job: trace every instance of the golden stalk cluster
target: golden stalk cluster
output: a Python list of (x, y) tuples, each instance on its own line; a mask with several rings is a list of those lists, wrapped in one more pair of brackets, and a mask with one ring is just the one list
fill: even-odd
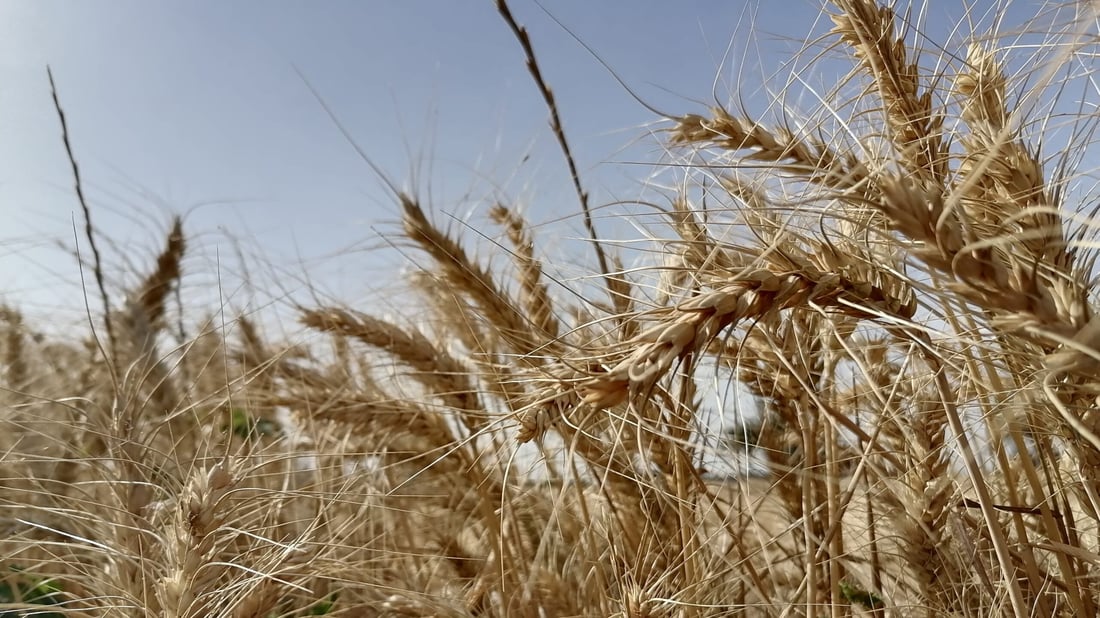
[[(1100, 611), (1100, 419), (1100, 319), (1095, 317), (1088, 222), (1063, 185), (1072, 172), (1044, 161), (994, 38), (982, 39), (927, 70), (893, 9), (868, 0), (836, 0), (830, 8), (835, 45), (850, 59), (857, 93), (811, 123), (787, 109), (769, 123), (725, 108), (668, 118), (668, 149), (684, 154), (684, 192), (671, 196), (654, 261), (625, 270), (610, 243), (600, 243), (599, 272), (568, 284), (552, 276), (532, 226), (507, 204), (485, 205), (510, 263), (476, 259), (467, 242), (438, 226), (415, 195), (398, 194), (404, 238), (424, 267), (408, 281), (418, 309), (388, 320), (362, 308), (319, 304), (298, 309), (310, 345), (295, 347), (267, 337), (253, 318), (201, 322), (197, 333), (169, 348), (169, 298), (186, 280), (183, 223), (175, 219), (156, 263), (115, 309), (103, 283), (105, 341), (92, 334), (67, 340), (38, 334), (16, 308), (0, 307), (0, 423), (0, 615), (133, 616), (741, 616), (1090, 616)], [(717, 367), (761, 405), (755, 419), (720, 409), (737, 440), (717, 457), (747, 451), (760, 469), (719, 481), (704, 473), (718, 436), (701, 387)], [(530, 37), (500, 2), (550, 106), (556, 105), (538, 70)], [(599, 244), (576, 166), (569, 163), (593, 241)], [(570, 158), (557, 108), (553, 130)], [(1075, 48), (1060, 56), (1068, 64), (1086, 57)]]

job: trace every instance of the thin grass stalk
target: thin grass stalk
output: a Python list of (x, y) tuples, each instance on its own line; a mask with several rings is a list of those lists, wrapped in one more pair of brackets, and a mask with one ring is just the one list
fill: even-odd
[[(552, 129), (568, 166), (571, 179), (580, 204), (585, 227), (589, 234), (597, 259), (600, 274), (606, 278), (611, 272), (602, 244), (599, 238), (591, 214), (588, 193), (583, 189), (576, 164), (564, 132), (555, 97), (543, 77), (527, 30), (517, 22), (505, 0), (497, 0), (496, 5), (498, 12), (508, 25), (523, 49), (526, 59), (526, 64), (549, 110)], [(614, 303), (618, 297), (611, 290), (611, 298)]]
[(74, 189), (84, 217), (84, 231), (93, 255), (93, 273), (101, 298), (104, 315), (104, 325), (108, 338), (108, 344), (109, 358), (115, 354), (115, 338), (111, 316), (111, 309), (103, 272), (103, 263), (96, 240), (89, 207), (84, 195), (83, 186), (75, 156), (70, 141), (67, 121), (61, 105), (51, 69), (47, 66), (47, 74), (51, 89), (52, 100), (61, 125), (63, 142), (70, 165), (74, 182)]

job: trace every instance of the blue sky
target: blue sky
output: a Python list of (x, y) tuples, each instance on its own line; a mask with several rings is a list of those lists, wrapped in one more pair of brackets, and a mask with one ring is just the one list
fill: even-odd
[[(235, 240), (286, 289), (298, 287), (304, 270), (314, 273), (313, 284), (354, 303), (395, 278), (400, 262), (384, 236), (397, 216), (392, 198), (329, 118), (302, 79), (308, 80), (371, 159), (400, 185), (420, 188), (440, 220), (484, 226), (483, 205), (500, 198), (522, 207), (533, 221), (554, 231), (545, 239), (562, 251), (578, 251), (562, 239), (583, 236), (571, 187), (547, 123), (546, 109), (525, 68), (518, 45), (489, 0), (250, 1), (221, 2), (6, 0), (0, 3), (0, 241), (0, 299), (31, 312), (73, 319), (82, 308), (75, 260), (56, 247), (73, 245), (82, 222), (49, 93), (46, 64), (53, 69), (96, 224), (115, 244), (107, 250), (115, 273), (148, 268), (172, 212), (182, 212), (195, 249), (187, 264), (199, 289), (212, 291), (235, 274)], [(813, 0), (743, 2), (545, 2), (560, 26), (532, 1), (512, 0), (512, 9), (531, 34), (543, 71), (556, 93), (566, 129), (595, 204), (636, 197), (662, 153), (649, 128), (657, 118), (629, 95), (573, 35), (585, 42), (648, 102), (672, 112), (698, 111), (715, 98), (763, 101), (760, 90), (810, 35), (820, 35), (830, 27)], [(961, 1), (931, 2), (927, 18), (935, 31), (948, 32), (964, 13)], [(249, 295), (230, 284), (221, 294), (245, 305)], [(1035, 5), (1019, 2), (1008, 22), (1019, 23)], [(804, 76), (808, 83), (829, 81), (825, 73)]]

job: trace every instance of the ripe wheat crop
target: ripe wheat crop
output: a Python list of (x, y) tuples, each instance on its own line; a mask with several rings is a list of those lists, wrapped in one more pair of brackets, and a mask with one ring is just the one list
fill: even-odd
[[(319, 302), (296, 307), (306, 346), (268, 336), (254, 315), (224, 318), (224, 307), (172, 307), (171, 297), (188, 278), (186, 226), (174, 219), (157, 259), (132, 289), (112, 290), (96, 257), (90, 332), (42, 336), (16, 306), (0, 309), (0, 616), (530, 616), (1090, 616), (1100, 614), (1100, 320), (1096, 314), (1092, 205), (1081, 189), (1087, 157), (1045, 152), (1047, 132), (1063, 126), (1067, 80), (1091, 76), (1099, 7), (1087, 2), (1049, 7), (1036, 54), (997, 30), (932, 45), (913, 30), (914, 14), (866, 0), (837, 0), (823, 7), (834, 25), (816, 58), (845, 59), (851, 71), (815, 110), (793, 110), (778, 94), (766, 119), (726, 106), (663, 115), (659, 134), (677, 180), (645, 241), (654, 249), (628, 268), (614, 242), (599, 238), (557, 105), (536, 61), (537, 43), (498, 1), (550, 111), (599, 265), (589, 276), (566, 282), (550, 275), (555, 258), (540, 251), (539, 235), (513, 204), (485, 204), (480, 219), (500, 256), (477, 258), (476, 237), (445, 230), (417, 195), (398, 192), (403, 246), (421, 267), (405, 284), (421, 310), (388, 320), (364, 307)], [(761, 404), (759, 416), (728, 415), (735, 428), (720, 447), (701, 386), (716, 370)], [(1070, 115), (1069, 147), (1087, 153), (1096, 126), (1087, 100)], [(760, 468), (721, 480), (705, 474), (704, 461), (747, 452)], [(174, 338), (173, 321), (187, 317), (190, 333)]]

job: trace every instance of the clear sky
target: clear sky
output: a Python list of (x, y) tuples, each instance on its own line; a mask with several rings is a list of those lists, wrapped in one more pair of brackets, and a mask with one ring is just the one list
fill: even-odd
[[(547, 123), (546, 109), (524, 66), (523, 54), (490, 0), (152, 1), (1, 0), (0, 13), (0, 299), (34, 313), (53, 312), (67, 320), (81, 310), (76, 262), (56, 246), (75, 244), (74, 229), (83, 227), (48, 88), (46, 65), (53, 69), (96, 224), (115, 243), (108, 261), (121, 268), (148, 269), (171, 213), (182, 212), (196, 250), (186, 265), (206, 290), (214, 289), (217, 260), (229, 274), (236, 250), (233, 239), (274, 267), (289, 269), (283, 284), (294, 288), (294, 274), (309, 268), (318, 278), (314, 284), (354, 302), (394, 276), (397, 262), (381, 238), (396, 218), (394, 201), (334, 125), (305, 83), (316, 89), (371, 160), (401, 185), (419, 187), (440, 219), (484, 226), (483, 205), (499, 198), (523, 207), (532, 220), (555, 229), (549, 240), (583, 236), (571, 187)], [(545, 1), (546, 12), (529, 0), (511, 0), (513, 12), (528, 27), (547, 80), (555, 90), (568, 135), (596, 204), (635, 197), (662, 152), (646, 128), (655, 120), (572, 35), (585, 42), (649, 103), (673, 113), (697, 111), (716, 98), (763, 102), (760, 87), (781, 88), (769, 78), (811, 37), (831, 27), (815, 0), (727, 1)], [(948, 34), (965, 13), (962, 0), (935, 0), (924, 9), (931, 30)], [(1037, 5), (1018, 1), (1006, 21), (1019, 25)], [(823, 73), (802, 76), (810, 85), (830, 79)]]

